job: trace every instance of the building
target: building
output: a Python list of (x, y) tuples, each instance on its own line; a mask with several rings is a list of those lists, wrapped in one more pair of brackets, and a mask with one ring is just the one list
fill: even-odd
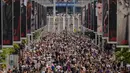
[[(90, 0), (43, 0), (43, 3), (45, 7), (46, 5), (48, 14), (53, 14), (54, 8), (52, 7), (56, 4), (56, 14), (60, 13), (64, 13), (68, 12), (66, 13), (71, 14), (75, 12), (76, 13), (80, 13), (83, 6), (87, 5)], [(55, 4), (54, 3), (55, 1)]]

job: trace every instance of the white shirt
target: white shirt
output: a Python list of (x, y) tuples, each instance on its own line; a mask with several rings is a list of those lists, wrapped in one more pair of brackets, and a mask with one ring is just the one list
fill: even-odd
[(58, 66), (55, 67), (58, 69), (60, 69), (62, 67), (58, 65)]

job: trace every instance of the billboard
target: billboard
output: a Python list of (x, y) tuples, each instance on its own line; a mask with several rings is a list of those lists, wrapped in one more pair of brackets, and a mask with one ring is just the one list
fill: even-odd
[(13, 11), (12, 7), (13, 9), (13, 4), (12, 0), (3, 0), (2, 3), (2, 16), (1, 14), (2, 18), (2, 22), (3, 26), (2, 25), (3, 30), (2, 31), (3, 35), (2, 44), (3, 46), (1, 47), (14, 47), (12, 46), (13, 44), (13, 13), (12, 9)]
[(130, 47), (128, 46), (129, 42), (128, 41), (130, 36), (128, 35), (130, 34), (129, 31), (130, 27), (129, 29), (130, 23), (129, 19), (130, 20), (129, 10), (130, 8), (130, 1), (128, 0), (117, 0), (117, 45), (119, 46), (126, 47), (124, 46)]
[(109, 15), (108, 4), (109, 0), (102, 0), (103, 6), (103, 18), (102, 22), (103, 30), (103, 38), (107, 39), (108, 37), (108, 23), (109, 25), (108, 20), (109, 22), (108, 18), (109, 20), (108, 15), (109, 17), (108, 13)]
[(23, 38), (27, 38), (26, 37), (27, 31), (26, 33), (27, 27), (27, 21), (26, 14), (27, 16), (26, 12), (27, 0), (21, 0), (21, 36), (22, 40)]
[(117, 0), (109, 0), (109, 4), (108, 2), (109, 6), (109, 23), (108, 21), (109, 25), (109, 35), (108, 42), (111, 43), (117, 43), (117, 13), (116, 15), (117, 11)]
[(14, 42), (20, 42), (21, 32), (21, 19), (20, 15), (21, 17), (20, 12), (20, 0), (13, 0), (13, 13), (14, 19), (13, 17), (13, 22), (14, 26), (13, 24), (14, 29), (13, 27), (14, 33), (13, 32), (14, 37)]
[(27, 10), (27, 34), (31, 34), (31, 0), (27, 0), (27, 8), (26, 6)]
[(102, 11), (103, 7), (102, 0), (98, 0), (97, 5), (97, 33), (98, 35), (102, 35)]

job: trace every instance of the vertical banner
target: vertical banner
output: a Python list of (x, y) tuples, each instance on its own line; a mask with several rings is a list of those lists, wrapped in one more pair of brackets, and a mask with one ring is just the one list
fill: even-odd
[(102, 35), (102, 11), (103, 5), (102, 4), (102, 0), (98, 0), (97, 5), (97, 31), (98, 35)]
[(41, 24), (42, 26), (42, 18), (41, 20), (42, 15), (41, 17), (42, 12), (41, 7), (42, 9), (42, 5), (40, 3), (39, 13), (40, 11), (40, 28), (42, 28)]
[(104, 39), (108, 38), (108, 23), (109, 25), (108, 20), (108, 13), (109, 15), (108, 4), (109, 0), (102, 0), (103, 2), (102, 1), (103, 5), (103, 18), (102, 22), (103, 26), (102, 24), (103, 28), (103, 37)]
[(41, 25), (43, 28), (44, 24), (44, 12), (45, 14), (44, 10), (44, 6), (42, 6), (41, 11), (42, 11), (41, 16), (41, 23), (42, 23)]
[(42, 4), (40, 7), (40, 13), (41, 11), (40, 16), (41, 20), (40, 18), (41, 22), (40, 21), (41, 25), (40, 25), (42, 29)]
[(39, 29), (38, 28), (38, 4), (39, 3), (35, 2), (37, 4), (33, 4), (35, 5), (35, 30)]
[(38, 30), (40, 27), (40, 4), (38, 2), (38, 7), (37, 5), (38, 11)]
[(41, 27), (41, 6), (42, 5), (38, 4), (38, 29), (42, 28)]
[(14, 23), (13, 27), (14, 25), (14, 30), (13, 28), (14, 32), (13, 34), (14, 36), (14, 43), (19, 42), (20, 42), (21, 34), (20, 30), (21, 32), (21, 21), (20, 8), (20, 0), (13, 0), (13, 17), (14, 15), (13, 20), (13, 25)]
[(45, 12), (43, 14), (43, 24), (44, 22), (43, 26), (47, 25), (47, 8), (43, 6), (43, 11), (41, 12)]
[(129, 29), (130, 23), (130, 13), (129, 15), (130, 11), (129, 8), (130, 10), (130, 1), (128, 0), (117, 0), (117, 42), (118, 46), (120, 46), (125, 47), (125, 46), (129, 47), (128, 45), (129, 43), (128, 42), (129, 36), (130, 38), (129, 34), (130, 34), (129, 30), (130, 28)]
[(40, 27), (40, 6), (38, 2), (37, 4), (37, 9), (38, 13), (37, 11), (38, 17), (38, 25), (37, 23), (38, 26), (38, 30)]
[(31, 32), (34, 33), (35, 27), (35, 23), (34, 10), (34, 3), (35, 5), (34, 1), (32, 1), (31, 14)]
[(36, 1), (37, 6), (36, 4), (36, 21), (37, 19), (36, 24), (36, 31), (38, 28), (38, 21), (39, 23), (38, 18), (39, 20), (38, 16), (39, 18), (38, 13), (38, 3)]
[(1, 16), (2, 18), (1, 14), (2, 16), (2, 6), (1, 8), (2, 5), (1, 0), (0, 0), (0, 25), (1, 23), (0, 28), (0, 51), (2, 48), (2, 28), (3, 24), (2, 26), (2, 21), (1, 20), (2, 20)]
[(27, 0), (27, 34), (29, 34), (30, 36), (31, 32), (31, 0)]
[(21, 36), (22, 40), (23, 38), (27, 38), (26, 37), (27, 31), (26, 33), (27, 27), (27, 21), (26, 14), (27, 16), (26, 12), (27, 0), (20, 0), (21, 2)]
[(88, 29), (90, 29), (91, 28), (90, 23), (91, 25), (90, 16), (90, 3), (88, 3)]
[(93, 20), (94, 16), (94, 12), (93, 14), (94, 10), (94, 3), (92, 2), (91, 1), (90, 10), (91, 8), (90, 12), (90, 16), (91, 24), (91, 28), (89, 29), (93, 30), (94, 28), (94, 21)]
[(94, 19), (93, 17), (94, 23), (94, 25), (93, 23), (94, 27), (94, 32), (97, 32), (97, 10), (96, 5), (97, 1), (95, 0), (94, 3), (94, 9), (93, 14), (94, 12)]
[(34, 22), (35, 30), (37, 29), (37, 25), (36, 27), (37, 23), (37, 4), (34, 0)]
[(109, 0), (109, 39), (108, 37), (109, 41), (107, 42), (112, 43), (117, 43), (116, 39), (117, 41), (117, 39), (116, 35), (117, 37), (116, 33), (117, 35), (117, 13), (116, 15), (117, 11), (117, 0)]
[(41, 5), (39, 3), (39, 30), (41, 27)]
[(88, 9), (86, 9), (85, 16), (85, 27), (88, 28)]
[(82, 16), (81, 21), (82, 19), (82, 25), (85, 26), (86, 26), (85, 21), (85, 16), (86, 6), (85, 6), (83, 7), (82, 8)]
[(3, 0), (2, 3), (3, 3), (2, 6), (2, 17), (3, 27), (2, 25), (3, 29), (3, 47), (13, 47), (13, 4), (12, 0)]

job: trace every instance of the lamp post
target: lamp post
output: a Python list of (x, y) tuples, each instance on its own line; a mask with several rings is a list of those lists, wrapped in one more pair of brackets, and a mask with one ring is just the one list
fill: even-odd
[(64, 21), (66, 21), (65, 30), (65, 39), (67, 39), (67, 20), (68, 16), (67, 18), (68, 12), (68, 0), (66, 3), (66, 16), (65, 14), (66, 18), (65, 16), (66, 20)]
[(53, 0), (53, 24), (55, 28), (55, 22), (56, 10), (56, 0)]
[(67, 19), (68, 9), (68, 0), (66, 3), (66, 15), (65, 16), (66, 20), (64, 21), (66, 21), (65, 30), (66, 30), (67, 23)]
[(65, 26), (65, 32), (66, 30), (65, 36), (66, 41), (67, 39), (67, 26)]

